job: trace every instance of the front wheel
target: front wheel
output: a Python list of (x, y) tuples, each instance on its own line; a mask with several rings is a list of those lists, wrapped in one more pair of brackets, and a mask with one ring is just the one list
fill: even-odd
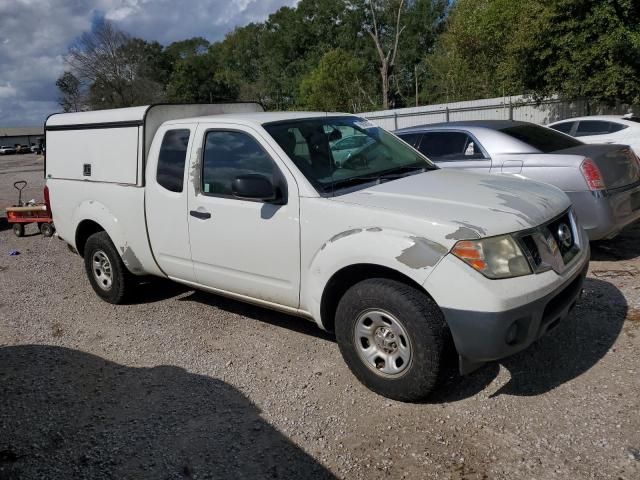
[(99, 232), (90, 236), (86, 243), (84, 250), (84, 262), (87, 275), (94, 290), (98, 296), (109, 303), (116, 304), (123, 303), (130, 292), (133, 281), (133, 275), (128, 271), (109, 236), (106, 232)]
[(343, 358), (354, 375), (369, 389), (386, 397), (403, 401), (416, 401), (425, 398), (434, 388), (440, 375), (444, 360), (447, 329), (442, 312), (430, 297), (416, 288), (394, 280), (380, 278), (362, 281), (350, 288), (340, 300), (336, 313), (336, 336)]

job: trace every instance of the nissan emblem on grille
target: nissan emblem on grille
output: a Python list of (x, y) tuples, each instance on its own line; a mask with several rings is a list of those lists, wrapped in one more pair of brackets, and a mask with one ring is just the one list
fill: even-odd
[(559, 240), (563, 247), (568, 248), (572, 245), (572, 240), (573, 242), (571, 230), (564, 222), (558, 225), (557, 235)]

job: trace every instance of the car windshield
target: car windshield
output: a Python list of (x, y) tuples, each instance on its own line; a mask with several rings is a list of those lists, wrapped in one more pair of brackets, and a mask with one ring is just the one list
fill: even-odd
[(583, 144), (582, 142), (564, 134), (558, 132), (553, 129), (531, 124), (517, 125), (501, 129), (500, 131), (535, 148), (543, 153), (549, 153), (578, 146)]
[(332, 195), (341, 189), (374, 182), (378, 183), (438, 168), (425, 157), (391, 134), (364, 119), (356, 117), (321, 117), (323, 118), (303, 119), (265, 124), (264, 127), (312, 184), (320, 193)]

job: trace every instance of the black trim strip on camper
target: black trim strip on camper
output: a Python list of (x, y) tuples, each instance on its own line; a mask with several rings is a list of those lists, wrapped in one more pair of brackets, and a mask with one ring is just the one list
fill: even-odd
[(138, 127), (143, 125), (143, 120), (136, 120), (134, 121), (103, 122), (99, 123), (75, 124), (45, 126), (45, 131), (60, 131), (81, 130), (98, 129), (121, 128), (125, 128)]

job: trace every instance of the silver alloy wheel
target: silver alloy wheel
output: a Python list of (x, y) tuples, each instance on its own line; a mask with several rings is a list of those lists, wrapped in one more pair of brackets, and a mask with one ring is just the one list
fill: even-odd
[(94, 278), (101, 289), (108, 290), (112, 287), (112, 270), (110, 261), (107, 255), (100, 249), (93, 253), (92, 262)]
[(412, 348), (410, 339), (403, 324), (393, 315), (385, 311), (376, 309), (363, 312), (358, 318), (355, 324), (354, 335), (354, 343), (361, 360), (372, 370), (382, 376), (394, 377), (403, 375), (412, 362)]

